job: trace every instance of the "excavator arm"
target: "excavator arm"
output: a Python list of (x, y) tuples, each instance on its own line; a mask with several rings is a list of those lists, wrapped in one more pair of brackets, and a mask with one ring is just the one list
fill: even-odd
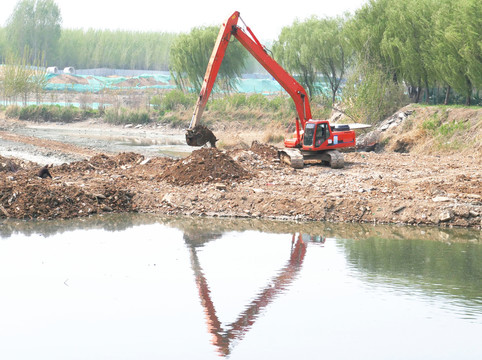
[(271, 57), (267, 53), (264, 48), (255, 36), (249, 27), (245, 27), (251, 36), (247, 34), (237, 24), (241, 14), (236, 10), (221, 27), (211, 56), (208, 65), (201, 90), (194, 111), (188, 131), (186, 134), (186, 140), (189, 145), (197, 145), (203, 142), (195, 139), (197, 133), (206, 138), (211, 135), (204, 132), (195, 131), (204, 110), (212, 89), (231, 37), (234, 36), (248, 51), (278, 82), (288, 93), (294, 101), (296, 109), (298, 115), (296, 123), (296, 140), (297, 144), (301, 144), (301, 135), (306, 123), (311, 117), (311, 110), (308, 97), (303, 87), (285, 70)]

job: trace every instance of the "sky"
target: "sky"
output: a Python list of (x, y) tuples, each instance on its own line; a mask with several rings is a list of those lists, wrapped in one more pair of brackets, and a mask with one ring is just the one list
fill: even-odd
[[(291, 25), (296, 19), (303, 20), (313, 15), (320, 17), (341, 15), (347, 11), (352, 13), (369, 0), (305, 0), (300, 2), (285, 0), (245, 0), (237, 2), (225, 0), (209, 0), (205, 1), (193, 0), (138, 0), (134, 1), (104, 0), (55, 0), (62, 14), (62, 28), (75, 29), (100, 29), (186, 33), (195, 27), (203, 26), (220, 25), (235, 11), (240, 11), (241, 17), (259, 38), (268, 40), (277, 38), (283, 27)], [(1, 0), (0, 25), (5, 26), (7, 19), (12, 13), (18, 0)]]

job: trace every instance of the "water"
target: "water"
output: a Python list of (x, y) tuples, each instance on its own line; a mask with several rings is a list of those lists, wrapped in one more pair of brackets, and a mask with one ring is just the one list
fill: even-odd
[(245, 220), (184, 219), (143, 216), (112, 216), (70, 221), (32, 222), (6, 221), (0, 224), (0, 358), (7, 359), (214, 359), (222, 357), (233, 359), (482, 359), (482, 244), (479, 231), (399, 227), (379, 227), (314, 223), (307, 224)]

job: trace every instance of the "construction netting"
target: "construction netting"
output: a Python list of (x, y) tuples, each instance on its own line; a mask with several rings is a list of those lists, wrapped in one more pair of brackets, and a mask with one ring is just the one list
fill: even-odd
[[(147, 74), (135, 76), (100, 76), (72, 74), (56, 74), (52, 73), (47, 75), (48, 83), (45, 89), (55, 91), (92, 92), (98, 92), (103, 90), (134, 89), (172, 89), (176, 87), (169, 74)], [(264, 78), (240, 78), (237, 82), (237, 91), (241, 93), (250, 93), (273, 94), (281, 92), (283, 88), (274, 79)]]

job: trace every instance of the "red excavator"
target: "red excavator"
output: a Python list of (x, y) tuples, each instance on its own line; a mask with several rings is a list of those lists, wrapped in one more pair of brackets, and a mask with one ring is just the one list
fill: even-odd
[[(251, 30), (240, 17), (240, 13), (236, 10), (221, 27), (208, 65), (199, 97), (196, 104), (189, 128), (186, 133), (186, 141), (188, 145), (201, 146), (210, 141), (211, 146), (215, 146), (216, 139), (213, 133), (205, 127), (198, 124), (207, 102), (231, 37), (234, 36), (278, 82), (288, 93), (294, 101), (298, 116), (295, 121), (296, 129), (292, 136), (284, 141), (285, 148), (279, 150), (280, 159), (295, 168), (302, 168), (305, 162), (322, 162), (327, 163), (333, 168), (342, 168), (344, 164), (343, 154), (336, 149), (354, 147), (356, 143), (354, 130), (350, 130), (348, 125), (331, 126), (328, 120), (312, 120), (311, 110), (307, 94), (303, 87), (267, 53), (266, 49), (259, 41)], [(237, 25), (240, 18), (249, 34)]]

